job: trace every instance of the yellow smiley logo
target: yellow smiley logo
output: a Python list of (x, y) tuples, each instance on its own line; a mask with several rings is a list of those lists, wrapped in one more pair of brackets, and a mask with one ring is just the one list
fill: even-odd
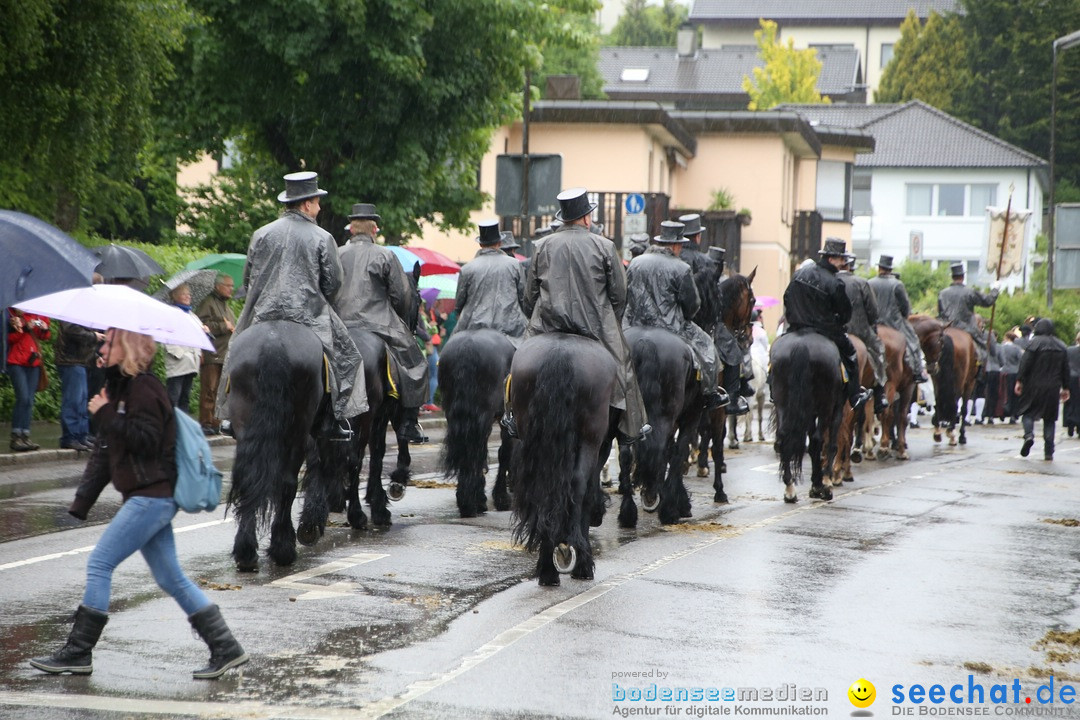
[(876, 697), (876, 690), (873, 684), (865, 679), (859, 679), (848, 688), (848, 695), (849, 699), (854, 706), (858, 708), (866, 708), (873, 704)]

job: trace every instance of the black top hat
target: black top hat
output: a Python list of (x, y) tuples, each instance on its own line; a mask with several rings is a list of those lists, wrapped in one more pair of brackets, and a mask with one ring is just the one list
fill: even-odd
[(678, 220), (685, 226), (682, 232), (684, 237), (691, 237), (699, 234), (703, 231), (701, 223), (700, 215), (695, 213), (680, 216)]
[(556, 196), (560, 204), (560, 210), (556, 215), (556, 219), (566, 223), (579, 219), (590, 213), (597, 207), (596, 203), (589, 203), (586, 187), (565, 190)]
[(893, 256), (887, 255), (882, 254), (879, 259), (878, 267), (888, 271), (892, 271), (893, 267)]
[(661, 224), (661, 234), (653, 237), (653, 241), (657, 243), (668, 244), (684, 244), (690, 242), (683, 234), (684, 224), (680, 222), (670, 221), (663, 221)]
[(288, 174), (282, 177), (286, 183), (286, 190), (278, 195), (278, 201), (284, 203), (292, 203), (311, 198), (324, 196), (329, 193), (324, 190), (320, 190), (317, 185), (317, 173), (312, 171), (304, 171)]
[(713, 246), (708, 248), (708, 257), (713, 260), (719, 262), (724, 260), (726, 253), (726, 249), (718, 246)]
[(835, 256), (846, 256), (846, 242), (838, 238), (830, 238), (826, 239), (824, 246), (818, 254), (826, 257)]
[(953, 262), (950, 266), (951, 277), (961, 277), (965, 275), (965, 266), (963, 262)]
[(513, 235), (512, 231), (502, 231), (500, 234), (500, 249), (505, 250), (513, 250), (521, 247)]
[(499, 245), (501, 238), (498, 219), (488, 219), (478, 223), (480, 233), (476, 240), (480, 245), (484, 246)]
[(375, 205), (368, 203), (357, 203), (352, 206), (350, 214), (348, 216), (350, 220), (355, 219), (365, 219), (374, 220), (377, 222), (381, 221), (381, 217), (377, 214)]
[(551, 232), (555, 232), (564, 225), (563, 221), (557, 218), (552, 220), (549, 226)]

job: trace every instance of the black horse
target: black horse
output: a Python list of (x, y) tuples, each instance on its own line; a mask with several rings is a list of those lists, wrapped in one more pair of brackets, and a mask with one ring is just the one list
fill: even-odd
[[(503, 333), (489, 329), (455, 331), (442, 350), (439, 360), (439, 377), (447, 428), (442, 451), (441, 464), (446, 476), (457, 480), (456, 500), (462, 518), (470, 518), (487, 511), (484, 476), (487, 467), (488, 453), (487, 445), (493, 425), (503, 413), (505, 382), (516, 349)], [(501, 428), (501, 442), (498, 454), (498, 469), (492, 494), (495, 510), (510, 510), (510, 502), (507, 483), (513, 441), (505, 429)]]
[(837, 449), (837, 434), (843, 415), (846, 399), (843, 388), (839, 353), (834, 343), (825, 337), (807, 329), (784, 334), (771, 346), (770, 357), (776, 438), (775, 446), (780, 458), (780, 476), (785, 485), (784, 502), (798, 502), (793, 485), (801, 478), (803, 457), (807, 450), (807, 440), (809, 436), (809, 453), (812, 471), (810, 497), (831, 501), (833, 491), (823, 483), (823, 467), (832, 467)]
[(570, 572), (576, 579), (593, 579), (594, 563), (588, 533), (589, 525), (600, 525), (607, 501), (599, 484), (599, 451), (609, 428), (609, 405), (616, 378), (615, 360), (599, 342), (584, 337), (559, 333), (548, 333), (526, 340), (514, 356), (509, 394), (520, 437), (513, 459), (513, 537), (530, 551), (539, 551), (537, 570), (540, 586), (560, 585), (560, 573)]
[[(312, 437), (312, 429), (325, 395), (323, 348), (317, 336), (306, 326), (284, 321), (257, 323), (231, 341), (230, 354), (229, 403), (234, 435), (237, 442), (228, 503), (238, 519), (232, 554), (240, 571), (258, 570), (257, 529), (270, 522), (271, 538), (268, 555), (278, 565), (291, 565), (297, 557), (296, 540), (312, 545), (322, 534), (326, 522), (314, 521), (307, 509), (312, 496), (325, 492), (320, 452), (327, 444)], [(294, 531), (291, 512), (298, 485), (298, 474), (306, 456), (308, 461), (304, 513), (301, 518), (299, 535)]]
[[(716, 314), (711, 326), (713, 329), (722, 323), (735, 337), (741, 348), (748, 348), (751, 337), (751, 317), (755, 302), (752, 283), (756, 273), (756, 268), (748, 275), (735, 274), (722, 280), (716, 287), (715, 298), (710, 306)], [(708, 477), (709, 450), (711, 445), (714, 470), (714, 503), (728, 503), (723, 484), (723, 473), (727, 471), (724, 456), (724, 440), (727, 430), (727, 413), (725, 408), (718, 408), (702, 414), (698, 428), (700, 438), (697, 450), (698, 477)], [(708, 283), (702, 285), (704, 295), (712, 293)], [(731, 401), (735, 401), (735, 388), (725, 388), (732, 396)], [(702, 279), (700, 272), (696, 278), (699, 283)]]
[(620, 491), (622, 498), (619, 516), (619, 527), (630, 528), (636, 527), (637, 513), (632, 487), (640, 487), (643, 508), (648, 512), (656, 510), (661, 524), (672, 524), (691, 515), (690, 499), (681, 477), (690, 452), (691, 434), (688, 430), (696, 427), (702, 411), (701, 389), (694, 370), (693, 356), (689, 346), (684, 340), (665, 329), (649, 327), (630, 327), (623, 332), (630, 348), (636, 374), (652, 432), (629, 449), (620, 449)]

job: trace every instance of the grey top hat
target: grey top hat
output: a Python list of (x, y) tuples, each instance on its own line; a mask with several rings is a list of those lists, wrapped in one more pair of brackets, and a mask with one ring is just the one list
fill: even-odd
[(488, 219), (478, 222), (479, 231), (479, 235), (476, 239), (480, 245), (485, 246), (498, 245), (501, 239), (498, 219)]
[(563, 223), (568, 223), (583, 217), (591, 212), (597, 207), (596, 203), (589, 203), (586, 187), (567, 189), (557, 195), (557, 199), (560, 204), (560, 211), (556, 214), (556, 218)]
[(819, 255), (828, 257), (833, 256), (838, 256), (843, 257), (847, 255), (846, 250), (846, 242), (838, 238), (831, 237), (826, 239), (824, 246), (819, 252)]
[(889, 255), (882, 254), (879, 258), (878, 267), (888, 271), (892, 271), (893, 267), (893, 256)]
[(557, 218), (550, 223), (549, 227), (551, 232), (556, 231), (564, 225), (563, 221)]
[(653, 237), (653, 241), (657, 243), (668, 244), (684, 244), (690, 242), (687, 238), (683, 236), (684, 223), (673, 221), (663, 221), (661, 224), (661, 234)]
[(724, 260), (726, 253), (726, 249), (718, 246), (713, 246), (708, 248), (708, 257), (713, 260), (719, 262)]
[(357, 203), (352, 206), (350, 214), (348, 216), (350, 220), (355, 219), (369, 219), (377, 222), (381, 222), (381, 217), (377, 214), (375, 205), (368, 203)]
[(685, 226), (682, 232), (685, 238), (700, 234), (703, 229), (701, 223), (701, 219), (700, 215), (696, 213), (681, 215), (678, 219)]
[(507, 230), (500, 233), (500, 249), (505, 250), (513, 250), (521, 247), (513, 235), (512, 231)]
[(284, 203), (291, 203), (311, 198), (325, 196), (328, 192), (317, 187), (317, 173), (312, 171), (303, 171), (288, 174), (282, 177), (286, 183), (286, 190), (278, 195), (278, 201)]
[(952, 277), (961, 277), (965, 275), (965, 263), (957, 261), (950, 264), (950, 271)]

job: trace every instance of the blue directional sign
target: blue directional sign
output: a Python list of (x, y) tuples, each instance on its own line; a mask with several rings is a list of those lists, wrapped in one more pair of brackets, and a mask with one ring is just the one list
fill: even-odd
[(639, 193), (632, 193), (627, 195), (624, 203), (625, 209), (627, 214), (638, 214), (643, 212), (645, 205), (645, 200), (643, 195)]

